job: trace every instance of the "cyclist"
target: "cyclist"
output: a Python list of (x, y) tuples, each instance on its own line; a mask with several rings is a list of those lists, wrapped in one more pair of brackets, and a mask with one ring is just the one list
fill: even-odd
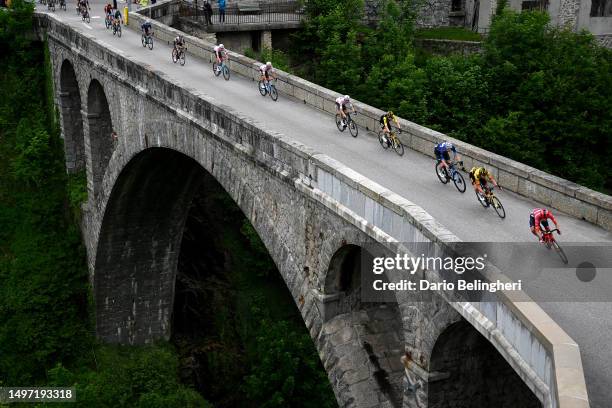
[[(483, 189), (487, 184), (487, 179), (493, 183), (495, 187), (499, 187), (497, 183), (490, 172), (483, 167), (473, 167), (469, 173), (470, 179), (475, 191), (484, 194)], [(488, 196), (488, 190), (486, 194)]]
[(185, 41), (183, 36), (182, 35), (178, 35), (174, 40), (174, 49), (176, 52), (177, 57), (180, 56), (180, 53), (183, 52), (185, 45)]
[(344, 96), (338, 97), (335, 101), (337, 111), (336, 113), (341, 115), (342, 122), (341, 123), (345, 129), (347, 125), (346, 120), (346, 113), (347, 107), (351, 106), (350, 107), (353, 113), (356, 113), (355, 109), (350, 99), (349, 94)]
[(81, 15), (84, 15), (87, 10), (90, 9), (90, 8), (88, 0), (78, 0), (78, 5)]
[(113, 20), (112, 22), (113, 26), (114, 27), (119, 24), (123, 23), (122, 15), (120, 10), (118, 9), (116, 9), (114, 13)]
[(141, 26), (141, 30), (147, 38), (148, 37), (152, 34), (152, 27), (150, 21), (147, 19)]
[(388, 112), (384, 114), (380, 117), (379, 122), (384, 133), (383, 136), (383, 141), (389, 145), (390, 140), (386, 137), (390, 132), (390, 121), (394, 122), (399, 131), (401, 132), (401, 128), (399, 122), (397, 118), (392, 111), (388, 111)]
[(217, 67), (217, 71), (220, 71), (223, 60), (227, 60), (228, 58), (227, 50), (224, 48), (224, 44), (220, 44), (214, 47), (214, 52), (216, 57)]
[(547, 232), (550, 231), (548, 219), (552, 220), (556, 227), (559, 234), (561, 234), (558, 223), (554, 217), (551, 211), (544, 208), (537, 208), (532, 210), (530, 214), (529, 220), (529, 224), (532, 234), (538, 237), (540, 242), (544, 242), (543, 236), (541, 232), (541, 226), (543, 226)]
[(269, 82), (270, 80), (270, 76), (272, 76), (272, 78), (276, 79), (276, 75), (271, 62), (269, 61), (265, 64), (260, 66), (260, 70), (261, 76), (260, 80)]
[(110, 16), (112, 15), (112, 9), (113, 9), (111, 4), (109, 3), (107, 3), (104, 7), (104, 11), (106, 18), (110, 20)]
[(453, 154), (453, 161), (457, 162), (460, 158), (460, 156), (457, 152), (456, 147), (451, 143), (447, 141), (435, 145), (434, 149), (434, 154), (438, 162), (442, 162), (443, 167), (447, 167), (450, 160), (450, 152), (454, 153)]

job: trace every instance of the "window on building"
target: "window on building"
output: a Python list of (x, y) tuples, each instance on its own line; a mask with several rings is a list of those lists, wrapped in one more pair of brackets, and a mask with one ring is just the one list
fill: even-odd
[(612, 0), (592, 0), (592, 3), (590, 17), (608, 17), (612, 16)]

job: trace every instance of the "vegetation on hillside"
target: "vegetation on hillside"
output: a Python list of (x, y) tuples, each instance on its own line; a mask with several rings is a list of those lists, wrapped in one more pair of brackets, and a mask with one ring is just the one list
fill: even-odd
[[(173, 408), (213, 406), (190, 384), (182, 384), (182, 373), (187, 367), (180, 344), (163, 343), (137, 347), (100, 345), (95, 341), (91, 299), (85, 255), (79, 232), (80, 204), (87, 199), (85, 172), (66, 176), (57, 114), (54, 110), (50, 63), (46, 45), (32, 37), (32, 5), (21, 0), (14, 0), (12, 13), (0, 11), (0, 90), (0, 197), (0, 384), (12, 386), (72, 386), (76, 388), (77, 407), (120, 407)], [(229, 275), (240, 289), (234, 290), (224, 287), (208, 322), (214, 331), (207, 334), (216, 346), (199, 343), (196, 347), (207, 350), (209, 372), (201, 372), (205, 390), (216, 390), (232, 397), (233, 406), (284, 407), (326, 407), (335, 405), (334, 396), (313, 344), (289, 293), (252, 226), (246, 222), (235, 204), (224, 194), (217, 218), (224, 221), (210, 252), (233, 253), (231, 270), (221, 270), (221, 275)], [(191, 327), (197, 331), (198, 322), (191, 321)]]

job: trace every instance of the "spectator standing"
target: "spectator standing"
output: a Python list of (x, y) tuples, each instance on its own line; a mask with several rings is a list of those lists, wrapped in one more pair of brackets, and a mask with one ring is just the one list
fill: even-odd
[(224, 0), (218, 0), (219, 2), (219, 22), (225, 22), (225, 11), (226, 1)]
[(204, 3), (204, 7), (205, 23), (208, 25), (212, 25), (212, 19), (211, 19), (213, 11), (210, 2), (207, 0), (205, 0)]

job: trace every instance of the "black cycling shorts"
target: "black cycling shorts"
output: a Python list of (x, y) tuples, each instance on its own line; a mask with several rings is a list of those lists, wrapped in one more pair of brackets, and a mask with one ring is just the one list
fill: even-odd
[[(533, 213), (531, 215), (530, 213), (529, 224), (530, 228), (534, 228), (535, 226), (535, 217)], [(548, 220), (542, 220), (540, 224), (547, 230), (549, 229), (549, 227)]]

